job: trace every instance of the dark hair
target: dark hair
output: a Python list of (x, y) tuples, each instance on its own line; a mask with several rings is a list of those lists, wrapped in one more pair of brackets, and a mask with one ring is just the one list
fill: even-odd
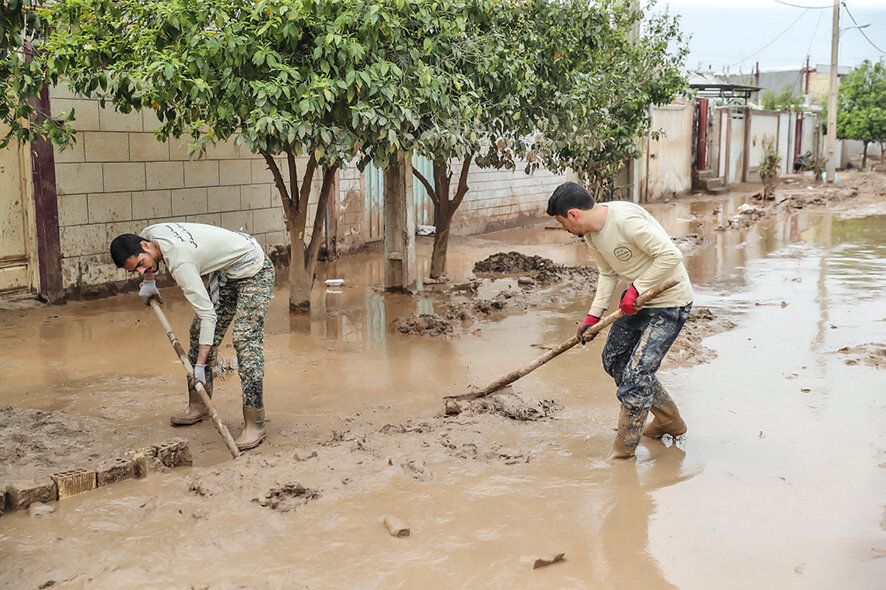
[(125, 263), (130, 257), (139, 255), (145, 251), (141, 245), (141, 241), (147, 241), (143, 237), (133, 234), (122, 234), (113, 239), (110, 245), (110, 253), (115, 265), (119, 268), (123, 268)]
[(566, 217), (569, 209), (576, 209), (587, 210), (592, 209), (595, 203), (594, 199), (587, 190), (580, 185), (574, 182), (566, 182), (557, 187), (549, 199), (546, 212), (548, 216), (561, 216)]

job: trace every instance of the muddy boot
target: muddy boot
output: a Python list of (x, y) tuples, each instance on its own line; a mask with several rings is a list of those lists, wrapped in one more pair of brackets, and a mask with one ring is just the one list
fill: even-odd
[(635, 450), (639, 443), (641, 435), (641, 431), (648, 415), (649, 409), (635, 410), (622, 406), (618, 424), (618, 429), (613, 446), (613, 451), (608, 460), (627, 460), (635, 457)]
[[(195, 424), (201, 421), (209, 416), (208, 410), (193, 384), (192, 378), (189, 375), (188, 382), (189, 402), (187, 408), (183, 413), (175, 414), (170, 417), (170, 421), (173, 426), (187, 426)], [(210, 399), (212, 396), (212, 383), (211, 378), (207, 373), (207, 380), (206, 389)]]
[(267, 429), (265, 423), (265, 413), (264, 408), (258, 408), (243, 406), (243, 412), (245, 425), (241, 434), (235, 441), (237, 446), (240, 451), (245, 451), (256, 447), (263, 441), (267, 434)]
[(653, 421), (644, 429), (643, 435), (650, 438), (659, 439), (665, 434), (668, 434), (675, 438), (686, 433), (687, 427), (680, 415), (679, 411), (675, 403), (670, 400), (662, 405), (653, 404), (651, 411), (654, 417)]

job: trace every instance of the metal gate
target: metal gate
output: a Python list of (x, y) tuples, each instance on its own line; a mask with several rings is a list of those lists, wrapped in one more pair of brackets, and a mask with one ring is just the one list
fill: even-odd
[[(384, 235), (384, 171), (373, 162), (370, 162), (363, 171), (365, 208), (366, 216), (367, 241), (383, 239)], [(433, 203), (424, 186), (417, 178), (413, 177), (413, 197), (415, 205), (415, 225), (429, 225), (433, 223)], [(433, 164), (430, 159), (420, 156), (413, 156), (412, 165), (423, 174), (434, 188)]]

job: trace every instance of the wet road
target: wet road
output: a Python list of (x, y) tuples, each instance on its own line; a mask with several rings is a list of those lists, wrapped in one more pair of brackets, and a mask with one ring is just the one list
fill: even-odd
[[(408, 588), (479, 587), (562, 588), (877, 588), (886, 575), (886, 456), (882, 371), (862, 364), (848, 366), (838, 347), (883, 342), (886, 325), (886, 215), (844, 219), (836, 212), (803, 212), (765, 220), (748, 230), (713, 231), (716, 225), (735, 211), (741, 198), (660, 204), (651, 210), (674, 236), (699, 232), (710, 242), (686, 259), (701, 304), (737, 312), (737, 328), (705, 341), (719, 356), (704, 366), (664, 371), (661, 378), (680, 406), (690, 430), (681, 448), (646, 440), (635, 464), (606, 465), (617, 408), (613, 387), (599, 365), (600, 338), (584, 350), (574, 350), (519, 382), (517, 389), (526, 397), (555, 398), (566, 408), (554, 421), (526, 424), (491, 419), (475, 424), (481, 445), (499, 445), (531, 454), (533, 461), (516, 465), (454, 459), (418, 443), (379, 443), (365, 459), (324, 446), (318, 463), (292, 463), (292, 448), (311, 448), (360, 414), (391, 423), (438, 412), (441, 396), (489, 380), (539, 355), (533, 343), (553, 344), (570, 334), (593, 294), (483, 323), (481, 333), (446, 340), (394, 334), (389, 324), (399, 315), (434, 309), (433, 296), (382, 295), (380, 262), (371, 252), (324, 266), (323, 277), (346, 277), (348, 287), (316, 291), (310, 316), (289, 316), (282, 286), (268, 319), (267, 401), (273, 435), (257, 454), (231, 465), (208, 423), (185, 431), (170, 428), (165, 417), (183, 402), (178, 368), (161, 329), (133, 295), (0, 315), (0, 346), (5, 351), (0, 403), (99, 416), (152, 442), (185, 433), (196, 452), (196, 466), (114, 486), (61, 503), (56, 514), (38, 520), (18, 513), (0, 518), (0, 585), (31, 588), (51, 579), (72, 587), (212, 587)], [(583, 246), (565, 234), (538, 226), (459, 240), (452, 245), (453, 279), (464, 279), (475, 260), (511, 248), (568, 263), (587, 263)], [(257, 492), (292, 478), (331, 491), (306, 507), (280, 515), (249, 502)], [(219, 411), (238, 433), (239, 383), (234, 376), (218, 385)], [(434, 476), (420, 481), (386, 467), (386, 457), (425, 457)], [(414, 530), (408, 539), (389, 538), (377, 521), (388, 512), (402, 517)], [(166, 303), (174, 325), (183, 336), (190, 316), (187, 304), (170, 292)], [(218, 492), (204, 497), (187, 491), (190, 476), (216, 483)], [(567, 562), (533, 572), (532, 559), (567, 552)]]

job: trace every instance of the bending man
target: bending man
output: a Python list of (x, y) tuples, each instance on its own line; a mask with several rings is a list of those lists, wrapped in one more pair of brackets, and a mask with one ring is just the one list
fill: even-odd
[[(201, 382), (211, 397), (213, 388), (212, 367), (218, 347), (233, 319), (233, 342), (236, 352), (243, 395), (244, 430), (235, 442), (241, 451), (257, 447), (266, 436), (263, 390), (264, 367), (263, 336), (264, 323), (275, 282), (274, 267), (254, 238), (248, 235), (204, 224), (170, 222), (149, 226), (140, 235), (124, 234), (115, 238), (110, 245), (110, 253), (117, 267), (141, 274), (144, 278), (138, 294), (147, 306), (153, 298), (161, 300), (154, 277), (162, 262), (196, 312), (190, 331), (189, 359), (194, 367), (194, 375), (188, 379), (189, 401), (186, 412), (171, 416), (171, 424), (179, 426), (193, 425), (207, 417), (208, 411), (197, 392), (193, 380)], [(209, 291), (204, 285), (202, 277), (209, 275)]]
[[(568, 182), (559, 186), (549, 199), (547, 210), (568, 232), (583, 237), (590, 248), (599, 270), (597, 289), (590, 311), (577, 331), (582, 343), (594, 338), (584, 336), (588, 329), (600, 320), (608, 305), (620, 276), (631, 283), (620, 299), (620, 308), (626, 315), (612, 324), (602, 355), (604, 369), (615, 381), (621, 409), (617, 433), (611, 459), (629, 459), (634, 457), (641, 433), (654, 439), (669, 434), (677, 438), (688, 430), (674, 402), (655, 376), (662, 360), (684, 325), (692, 306), (693, 292), (681, 253), (661, 226), (645, 209), (633, 203), (620, 201), (597, 205), (591, 195), (577, 183)], [(652, 300), (638, 311), (634, 305), (640, 294), (668, 279), (675, 279), (680, 283)], [(650, 409), (655, 419), (642, 431)]]

